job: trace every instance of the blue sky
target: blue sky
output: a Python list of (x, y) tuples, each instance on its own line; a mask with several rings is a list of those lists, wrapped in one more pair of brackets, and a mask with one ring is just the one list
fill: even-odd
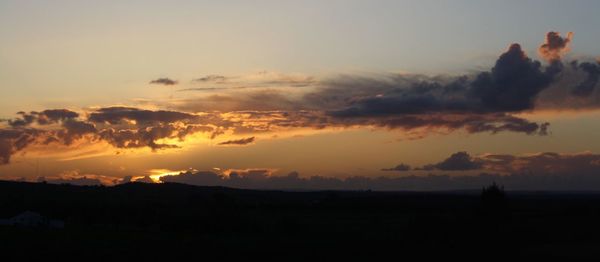
[(549, 30), (576, 32), (572, 55), (600, 53), (597, 43), (600, 35), (599, 18), (596, 13), (600, 6), (596, 1), (101, 1), (0, 1), (0, 87), (13, 89), (13, 98), (2, 98), (1, 115), (15, 110), (14, 98), (27, 99), (36, 95), (45, 97), (44, 101), (31, 101), (34, 106), (42, 107), (76, 99), (86, 104), (128, 99), (137, 96), (142, 88), (140, 80), (160, 76), (191, 78), (208, 74), (238, 74), (267, 70), (318, 75), (353, 71), (364, 72), (384, 71), (433, 74), (458, 73), (490, 67), (499, 52), (513, 42), (520, 42), (525, 50), (533, 53), (541, 38)]

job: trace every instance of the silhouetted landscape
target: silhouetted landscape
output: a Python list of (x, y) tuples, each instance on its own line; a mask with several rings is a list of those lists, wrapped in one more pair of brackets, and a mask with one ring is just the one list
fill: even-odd
[(282, 258), (292, 260), (393, 257), (398, 259), (412, 257), (444, 257), (449, 255), (488, 256), (498, 257), (519, 255), (527, 257), (582, 257), (598, 255), (600, 207), (600, 194), (595, 192), (504, 192), (503, 188), (494, 184), (481, 191), (415, 192), (331, 191), (297, 192), (245, 190), (220, 187), (202, 187), (171, 183), (157, 184), (129, 183), (112, 187), (96, 186), (53, 185), (44, 183), (0, 182), (0, 218), (9, 218), (25, 211), (38, 213), (47, 218), (64, 221), (64, 227), (56, 228), (42, 225), (32, 226), (17, 225), (0, 227), (2, 253), (10, 258), (77, 257), (95, 260), (132, 259), (156, 260), (160, 258), (183, 259), (189, 256), (224, 258)]
[(0, 262), (25, 261), (220, 261), (224, 260), (343, 261), (500, 260), (592, 259), (600, 256), (600, 139), (600, 1), (524, 0), (520, 1), (328, 0), (281, 1), (139, 0), (74, 1), (70, 0), (0, 0)]

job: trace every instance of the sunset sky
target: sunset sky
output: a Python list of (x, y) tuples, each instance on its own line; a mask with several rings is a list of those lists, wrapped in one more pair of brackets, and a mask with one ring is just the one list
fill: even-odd
[(440, 189), (475, 187), (496, 179), (515, 189), (600, 189), (600, 32), (599, 1), (148, 1), (17, 1), (1, 0), (0, 11), (0, 179), (112, 185), (129, 181), (178, 182), (202, 185), (224, 185), (253, 188)]

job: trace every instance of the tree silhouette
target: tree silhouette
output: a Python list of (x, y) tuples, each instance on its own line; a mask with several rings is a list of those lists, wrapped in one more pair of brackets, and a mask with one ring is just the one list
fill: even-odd
[(490, 185), (482, 189), (481, 197), (483, 209), (484, 212), (490, 214), (497, 214), (505, 212), (507, 207), (506, 194), (503, 186), (500, 186), (494, 182)]

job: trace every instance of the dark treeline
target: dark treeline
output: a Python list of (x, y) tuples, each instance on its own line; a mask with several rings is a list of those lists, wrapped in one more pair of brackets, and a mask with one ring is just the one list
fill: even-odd
[(311, 192), (295, 192), (244, 190), (219, 187), (202, 187), (170, 183), (160, 184), (129, 183), (113, 187), (60, 185), (38, 183), (0, 182), (0, 218), (8, 218), (28, 210), (66, 223), (63, 229), (15, 226), (0, 226), (0, 248), (6, 260), (45, 258), (79, 258), (87, 260), (184, 260), (191, 256), (196, 260), (211, 258), (277, 258), (292, 260), (361, 258), (372, 259), (392, 256), (396, 261), (412, 257), (482, 256), (495, 257), (566, 257), (599, 255), (597, 247), (600, 242), (600, 193), (548, 193), (504, 192), (502, 187), (493, 185), (482, 191), (420, 192), (325, 191)]

